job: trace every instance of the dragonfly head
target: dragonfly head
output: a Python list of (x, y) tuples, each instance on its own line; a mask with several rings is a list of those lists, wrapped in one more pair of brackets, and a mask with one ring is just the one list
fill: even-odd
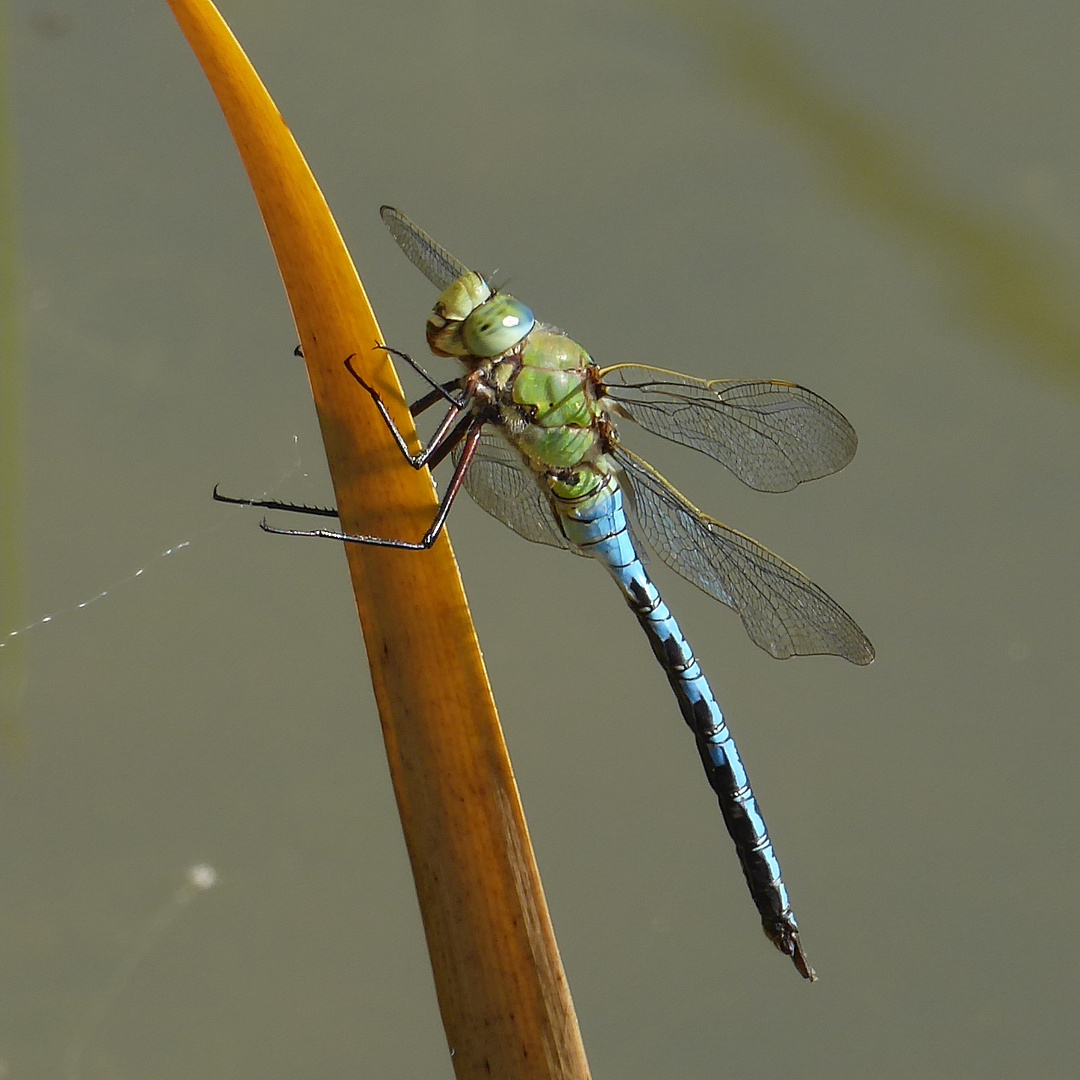
[(489, 358), (501, 355), (522, 341), (533, 328), (535, 321), (533, 313), (527, 306), (507, 294), (493, 292), (489, 284), (478, 274), (470, 272), (457, 280), (442, 294), (427, 322), (427, 338), (429, 346), (436, 355), (444, 356)]

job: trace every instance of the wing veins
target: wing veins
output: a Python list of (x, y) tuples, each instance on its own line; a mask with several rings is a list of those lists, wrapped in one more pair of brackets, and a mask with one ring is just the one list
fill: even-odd
[(692, 583), (737, 611), (751, 639), (776, 658), (824, 653), (839, 655), (859, 665), (871, 662), (874, 649), (861, 630), (833, 598), (794, 567), (743, 534), (733, 530), (698, 510), (653, 468), (622, 446), (614, 452), (636, 494), (637, 514), (646, 537), (665, 563)]
[[(643, 365), (623, 364), (601, 370), (606, 396), (617, 412), (663, 438), (702, 452), (723, 464), (748, 486), (764, 491), (783, 491), (844, 468), (857, 448), (856, 434), (842, 414), (824, 399), (803, 387), (777, 380), (704, 380)], [(652, 378), (630, 381), (632, 372), (648, 372)]]

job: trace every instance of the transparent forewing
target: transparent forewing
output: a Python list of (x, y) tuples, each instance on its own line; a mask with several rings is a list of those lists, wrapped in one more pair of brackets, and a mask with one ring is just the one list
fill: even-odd
[[(476, 454), (465, 477), (465, 487), (472, 499), (487, 512), (528, 540), (578, 552), (562, 533), (548, 498), (517, 452), (500, 437), (485, 432), (481, 437)], [(460, 446), (453, 451), (453, 460), (456, 466), (461, 454)]]
[(413, 264), (434, 284), (442, 291), (446, 289), (456, 280), (469, 272), (468, 268), (449, 253), (409, 219), (392, 207), (383, 205), (380, 210), (381, 217), (402, 250)]
[(775, 492), (791, 490), (800, 483), (827, 475), (844, 467), (854, 456), (858, 437), (846, 418), (827, 401), (803, 387), (780, 381), (754, 380), (702, 380), (644, 365), (624, 364), (605, 369), (600, 375), (608, 389), (606, 395), (622, 413), (656, 435), (703, 452), (729, 468), (739, 479), (756, 490)]
[(796, 655), (835, 654), (861, 665), (873, 661), (874, 648), (858, 626), (836, 602), (799, 571), (740, 532), (732, 530), (699, 511), (643, 460), (620, 446), (614, 453), (632, 490), (632, 504), (647, 540), (663, 561), (686, 579), (736, 611), (753, 642), (781, 660)]

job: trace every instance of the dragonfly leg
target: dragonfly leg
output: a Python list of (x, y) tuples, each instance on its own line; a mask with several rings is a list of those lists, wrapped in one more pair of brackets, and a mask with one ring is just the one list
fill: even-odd
[(416, 455), (412, 454), (407, 443), (389, 413), (378, 391), (364, 380), (355, 370), (352, 365), (353, 355), (345, 360), (345, 367), (372, 399), (382, 418), (403, 455), (413, 468), (420, 469), (427, 465), (429, 458), (438, 450), (440, 445), (450, 433), (455, 421), (467, 407), (467, 402), (456, 399), (439, 385), (439, 393), (451, 402), (449, 409), (427, 445)]
[[(470, 429), (477, 421), (472, 414), (462, 418), (452, 430), (447, 430), (458, 414), (452, 409), (441, 423), (440, 428), (423, 454), (424, 459), (417, 467), (427, 464), (433, 469), (444, 460), (467, 435)], [(249, 506), (308, 515), (334, 518), (338, 517), (338, 510), (330, 508), (316, 507), (270, 499), (239, 498), (221, 495), (218, 484), (214, 486), (213, 495), (215, 501), (236, 505)], [(413, 465), (415, 460), (405, 454)], [(430, 403), (440, 399), (435, 395)], [(397, 432), (391, 424), (391, 430)]]
[[(460, 379), (455, 378), (439, 385), (426, 370), (409, 355), (386, 345), (378, 345), (374, 347), (388, 352), (407, 362), (411, 366), (433, 387), (433, 391), (411, 405), (410, 410), (413, 416), (417, 415), (436, 401), (443, 399), (453, 402), (456, 400), (450, 395), (449, 390), (460, 386)], [(305, 356), (302, 344), (297, 344), (292, 355), (304, 360)], [(351, 373), (357, 380), (363, 384), (363, 380), (358, 376), (351, 366), (347, 364)]]
[(256, 507), (275, 510), (280, 510), (323, 517), (336, 518), (338, 514), (336, 509), (309, 506), (301, 504), (295, 504), (269, 499), (264, 500), (231, 497), (220, 494), (219, 485), (215, 485), (213, 492), (213, 500), (230, 504)]
[[(404, 360), (420, 373), (424, 379), (434, 387), (432, 391), (410, 405), (410, 412), (415, 417), (440, 399), (452, 401), (456, 400), (448, 393), (455, 388), (460, 388), (460, 378), (452, 379), (440, 384), (436, 383), (426, 370), (416, 362), (409, 355), (385, 345), (378, 345), (374, 347), (386, 351)], [(294, 350), (293, 355), (298, 358), (305, 359), (303, 344), (298, 344)], [(358, 381), (363, 382), (349, 365), (350, 372)]]
[(477, 419), (474, 415), (468, 414), (459, 421), (457, 425), (441, 443), (428, 459), (428, 467), (433, 470), (462, 442)]
[(404, 550), (427, 550), (435, 543), (443, 528), (453, 502), (463, 486), (465, 475), (475, 455), (484, 426), (483, 421), (470, 418), (471, 426), (468, 430), (464, 447), (434, 520), (422, 539), (417, 542), (350, 534), (331, 530), (292, 530), (275, 528), (264, 518), (260, 525), (264, 531), (279, 535), (322, 538), (372, 546), (386, 547)]
[(454, 388), (460, 388), (461, 380), (456, 377), (441, 384), (409, 405), (410, 413), (413, 417), (417, 417), (437, 402), (446, 398), (447, 392)]
[[(440, 384), (428, 373), (426, 369), (409, 355), (401, 351), (385, 345), (379, 345), (375, 348), (385, 351), (409, 364), (433, 389), (440, 396), (452, 404), (461, 404), (460, 400), (452, 396), (449, 392), (450, 387), (456, 385), (459, 380), (452, 380), (447, 383)], [(347, 361), (346, 365), (357, 380), (362, 381)]]

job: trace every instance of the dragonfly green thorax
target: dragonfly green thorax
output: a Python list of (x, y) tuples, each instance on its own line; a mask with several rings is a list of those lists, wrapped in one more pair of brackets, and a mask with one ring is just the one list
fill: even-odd
[(495, 292), (481, 275), (470, 271), (455, 280), (441, 295), (427, 321), (427, 341), (433, 353), (443, 356), (489, 358), (498, 356), (517, 346), (530, 332), (535, 324), (533, 312), (524, 304), (507, 294)]
[(478, 368), (477, 375), (486, 374), (493, 390), (499, 423), (509, 440), (547, 486), (580, 484), (580, 477), (572, 470), (589, 470), (605, 450), (605, 413), (599, 399), (595, 379), (596, 366), (587, 352), (559, 330), (539, 324), (519, 346), (486, 368)]

